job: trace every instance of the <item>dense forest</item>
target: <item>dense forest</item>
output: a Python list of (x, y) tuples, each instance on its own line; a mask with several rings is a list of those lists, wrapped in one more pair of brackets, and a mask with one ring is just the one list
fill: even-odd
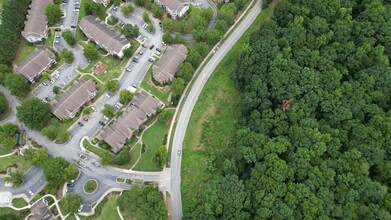
[(225, 151), (214, 157), (214, 178), (204, 194), (200, 196), (185, 217), (192, 219), (391, 219), (391, 70), (389, 63), (391, 52), (391, 0), (287, 0), (278, 2), (271, 20), (267, 21), (252, 35), (248, 44), (243, 46), (234, 76), (242, 95), (241, 108), (242, 115), (233, 139), (233, 146), (227, 146)]

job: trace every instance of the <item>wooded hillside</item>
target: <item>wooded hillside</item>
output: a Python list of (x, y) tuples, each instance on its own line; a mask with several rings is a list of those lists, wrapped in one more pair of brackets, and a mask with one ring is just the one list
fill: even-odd
[(234, 144), (215, 157), (213, 164), (214, 178), (211, 185), (198, 200), (186, 217), (194, 219), (327, 219), (331, 218), (350, 219), (391, 219), (391, 119), (391, 70), (389, 63), (391, 52), (391, 0), (284, 0), (277, 5), (272, 19), (262, 24), (259, 30), (251, 38), (249, 44), (243, 46), (234, 77), (242, 94), (242, 119), (233, 140)]

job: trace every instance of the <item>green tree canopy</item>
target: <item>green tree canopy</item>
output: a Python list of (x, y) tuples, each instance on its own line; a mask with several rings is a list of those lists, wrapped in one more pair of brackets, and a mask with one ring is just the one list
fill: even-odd
[(83, 51), (86, 58), (92, 60), (96, 60), (98, 58), (99, 54), (99, 52), (95, 45), (95, 44), (90, 42), (87, 46), (86, 45)]
[(66, 181), (69, 181), (75, 178), (78, 171), (76, 167), (72, 164), (71, 164), (63, 158), (61, 157), (58, 157), (54, 158), (49, 158), (43, 165), (43, 170), (46, 180), (51, 184), (57, 186)]
[(17, 107), (17, 118), (22, 122), (28, 127), (32, 129), (39, 130), (41, 130), (51, 117), (51, 113), (49, 104), (45, 103), (40, 100), (36, 98), (34, 98), (22, 102), (21, 105)]
[(113, 106), (109, 104), (105, 104), (104, 107), (104, 108), (101, 112), (108, 117), (113, 117), (115, 113), (114, 107)]
[[(69, 45), (72, 46), (76, 44), (76, 40), (72, 32), (68, 29), (62, 32), (62, 36)], [(61, 52), (65, 50), (63, 48), (63, 50)]]
[(49, 4), (46, 6), (45, 13), (46, 15), (48, 20), (48, 24), (50, 25), (54, 24), (59, 20), (60, 20), (62, 14), (62, 10), (60, 6), (60, 5), (53, 4)]
[(61, 198), (59, 205), (60, 203), (61, 208), (64, 212), (64, 214), (73, 213), (77, 213), (79, 208), (81, 204), (82, 206), (82, 199), (80, 195), (76, 193), (67, 193), (65, 197), (62, 200)]
[(133, 95), (129, 90), (125, 89), (126, 90), (121, 90), (120, 93), (120, 100), (121, 100), (127, 103), (132, 100), (133, 96)]
[(110, 80), (106, 82), (105, 86), (108, 91), (113, 93), (116, 92), (117, 88), (117, 86), (118, 80)]

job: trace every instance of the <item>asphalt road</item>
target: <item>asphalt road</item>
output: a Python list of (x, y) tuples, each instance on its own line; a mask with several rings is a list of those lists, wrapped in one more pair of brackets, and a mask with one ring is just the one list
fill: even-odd
[[(220, 47), (205, 66), (193, 85), (186, 99), (179, 117), (173, 139), (171, 158), (171, 206), (172, 208), (171, 213), (172, 219), (182, 219), (182, 204), (180, 187), (181, 173), (181, 163), (182, 157), (177, 154), (178, 150), (182, 150), (182, 146), (191, 114), (198, 98), (206, 82), (217, 66), (227, 53), (249, 27), (253, 22), (261, 11), (261, 0), (258, 0), (257, 4), (255, 5), (241, 23)], [(182, 151), (182, 155), (187, 153)]]

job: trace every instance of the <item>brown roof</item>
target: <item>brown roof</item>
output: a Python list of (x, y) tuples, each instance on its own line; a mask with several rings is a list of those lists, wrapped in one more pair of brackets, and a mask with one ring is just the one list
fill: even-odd
[(118, 152), (126, 142), (126, 139), (130, 138), (133, 134), (147, 119), (151, 114), (155, 114), (157, 108), (163, 105), (156, 99), (151, 96), (147, 93), (143, 91), (138, 95), (133, 98), (132, 103), (133, 105), (128, 106), (120, 117), (112, 125), (107, 127), (103, 129), (99, 136), (99, 139), (103, 140), (112, 147), (113, 152)]
[(82, 106), (93, 97), (96, 95), (97, 91), (95, 83), (89, 79), (83, 78), (75, 81), (71, 87), (57, 99), (56, 98), (51, 106), (52, 111), (58, 118), (62, 119), (66, 119), (70, 117), (70, 114), (75, 114), (80, 108)]
[(32, 214), (33, 214), (30, 218), (29, 216), (29, 220), (53, 220), (55, 219), (51, 212), (50, 212), (49, 208), (45, 202), (42, 199), (33, 204), (33, 205), (30, 209)]
[(30, 3), (30, 8), (28, 11), (27, 19), (25, 22), (25, 26), (23, 32), (22, 30), (22, 35), (31, 35), (35, 36), (46, 35), (47, 22), (47, 18), (45, 13), (46, 7), (48, 4), (52, 4), (54, 2), (51, 0), (32, 0), (31, 5)]
[(50, 65), (55, 59), (55, 55), (49, 48), (45, 47), (37, 49), (36, 49), (34, 53), (29, 56), (19, 64), (17, 65), (16, 66), (16, 71), (28, 79), (28, 80), (33, 79), (36, 77)]
[(147, 92), (143, 91), (138, 95), (136, 96), (132, 99), (131, 103), (138, 108), (143, 111), (146, 115), (150, 116), (156, 114), (156, 110), (161, 107), (162, 107), (162, 103), (160, 101), (153, 97), (148, 94)]
[(187, 2), (188, 1), (180, 0), (161, 0), (161, 3), (172, 10), (172, 11), (177, 12), (181, 10), (179, 10), (183, 4)]
[(176, 73), (180, 64), (183, 63), (186, 58), (188, 53), (187, 49), (184, 45), (180, 44), (176, 44), (176, 45), (169, 46), (165, 52), (162, 57), (153, 67), (153, 76), (155, 80), (161, 83), (163, 83), (168, 82), (173, 80)]
[(129, 138), (133, 135), (134, 131), (138, 129), (140, 125), (142, 125), (147, 119), (147, 115), (143, 112), (137, 108), (133, 106), (129, 106), (119, 118), (112, 125), (107, 127), (103, 129), (99, 137), (111, 146), (114, 152), (118, 152), (125, 143), (127, 138)]
[(116, 52), (118, 55), (122, 51), (123, 47), (130, 43), (126, 38), (126, 37), (116, 30), (93, 16), (89, 15), (81, 19), (79, 26), (85, 34), (93, 39), (98, 45), (102, 45), (105, 49)]

